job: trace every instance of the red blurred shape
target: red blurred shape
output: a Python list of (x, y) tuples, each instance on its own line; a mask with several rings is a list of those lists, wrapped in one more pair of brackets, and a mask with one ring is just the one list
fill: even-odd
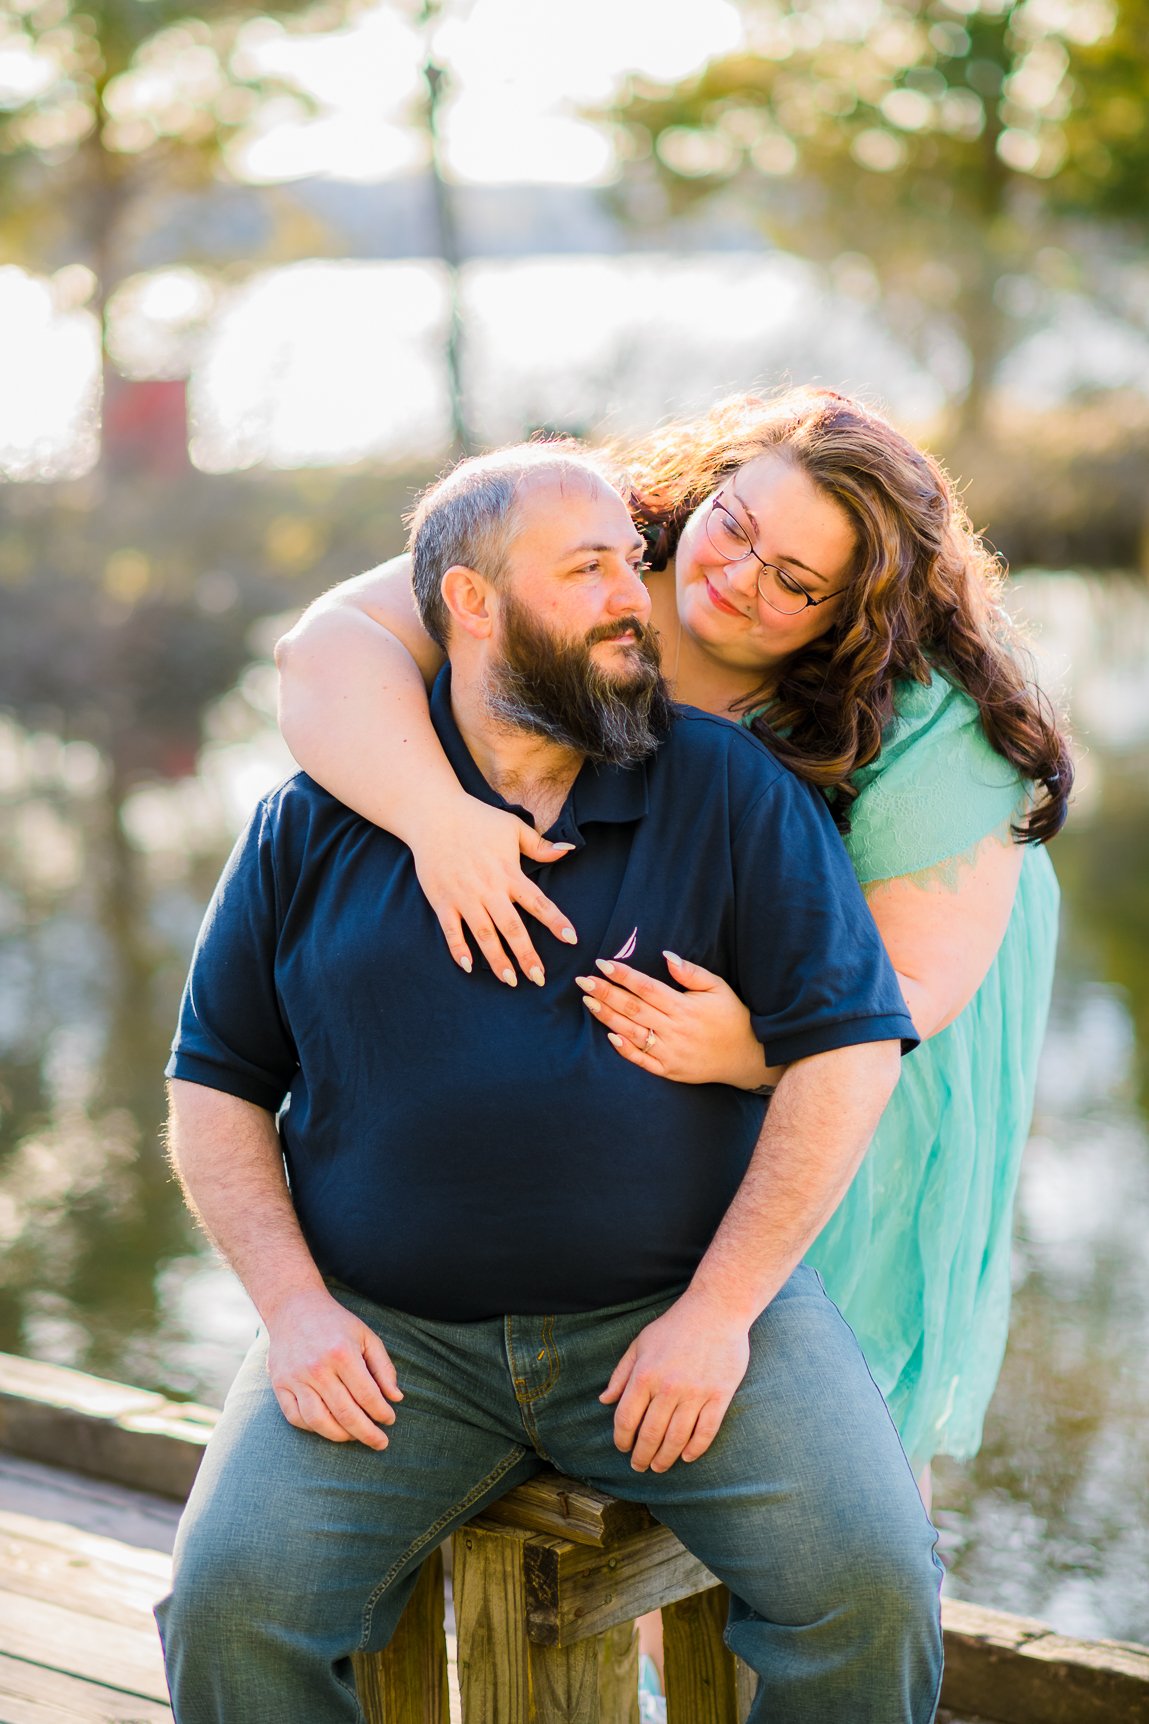
[(189, 471), (186, 384), (185, 380), (129, 380), (109, 371), (105, 378), (102, 435), (102, 455), (105, 465), (118, 474), (176, 477)]

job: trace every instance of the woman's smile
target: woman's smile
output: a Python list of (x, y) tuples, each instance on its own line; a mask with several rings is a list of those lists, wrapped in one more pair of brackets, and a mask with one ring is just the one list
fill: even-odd
[(746, 621), (750, 620), (745, 613), (728, 601), (716, 588), (708, 578), (704, 576), (704, 582), (708, 598), (713, 606), (723, 613), (737, 616)]

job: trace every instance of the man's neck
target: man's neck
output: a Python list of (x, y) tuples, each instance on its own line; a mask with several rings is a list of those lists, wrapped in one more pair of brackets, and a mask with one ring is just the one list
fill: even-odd
[(503, 799), (528, 809), (539, 832), (545, 832), (556, 820), (585, 757), (577, 751), (540, 736), (500, 724), (487, 710), (481, 679), (452, 675), (451, 689), (452, 711), (461, 736), (484, 778)]

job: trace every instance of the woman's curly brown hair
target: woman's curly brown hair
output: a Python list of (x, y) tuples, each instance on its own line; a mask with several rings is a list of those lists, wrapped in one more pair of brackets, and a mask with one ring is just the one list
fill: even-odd
[(1027, 675), (999, 599), (1006, 571), (974, 530), (943, 468), (878, 414), (856, 400), (823, 389), (796, 389), (769, 400), (747, 394), (726, 400), (699, 419), (673, 423), (620, 454), (628, 475), (632, 511), (649, 544), (653, 567), (664, 567), (673, 555), (685, 521), (739, 467), (765, 453), (777, 453), (799, 468), (847, 513), (858, 543), (844, 602), (831, 629), (784, 662), (765, 711), (753, 716), (753, 727), (792, 771), (827, 792), (840, 828), (848, 831), (853, 772), (878, 756), (883, 731), (894, 716), (895, 684), (907, 678), (926, 685), (936, 667), (977, 702), (986, 739), (1039, 792), (1034, 806), (1013, 832), (1019, 843), (1052, 839), (1064, 823), (1074, 773), (1068, 747), (1047, 699)]

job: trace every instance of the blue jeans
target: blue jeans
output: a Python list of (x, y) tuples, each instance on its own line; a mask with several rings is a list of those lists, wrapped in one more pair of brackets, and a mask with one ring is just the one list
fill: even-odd
[(375, 1306), (341, 1288), (336, 1295), (379, 1333), (394, 1361), (404, 1395), (385, 1452), (330, 1441), (287, 1424), (269, 1387), (263, 1337), (252, 1347), (229, 1396), (180, 1526), (172, 1594), (157, 1608), (178, 1724), (355, 1724), (360, 1718), (349, 1655), (385, 1646), (407, 1601), (421, 1558), (450, 1531), (545, 1463), (619, 1497), (641, 1500), (728, 1586), (733, 1596), (727, 1642), (761, 1677), (752, 1720), (765, 1724), (927, 1724), (934, 1716), (942, 1668), (935, 1538), (889, 1416), (852, 1335), (811, 1269), (800, 1267), (753, 1327), (750, 1368), (709, 1451), (695, 1462), (639, 1474), (612, 1444), (613, 1411), (597, 1401), (615, 1364), (638, 1331), (674, 1301), (672, 1297), (574, 1315), (515, 1317), (464, 1324), (426, 1321)]

